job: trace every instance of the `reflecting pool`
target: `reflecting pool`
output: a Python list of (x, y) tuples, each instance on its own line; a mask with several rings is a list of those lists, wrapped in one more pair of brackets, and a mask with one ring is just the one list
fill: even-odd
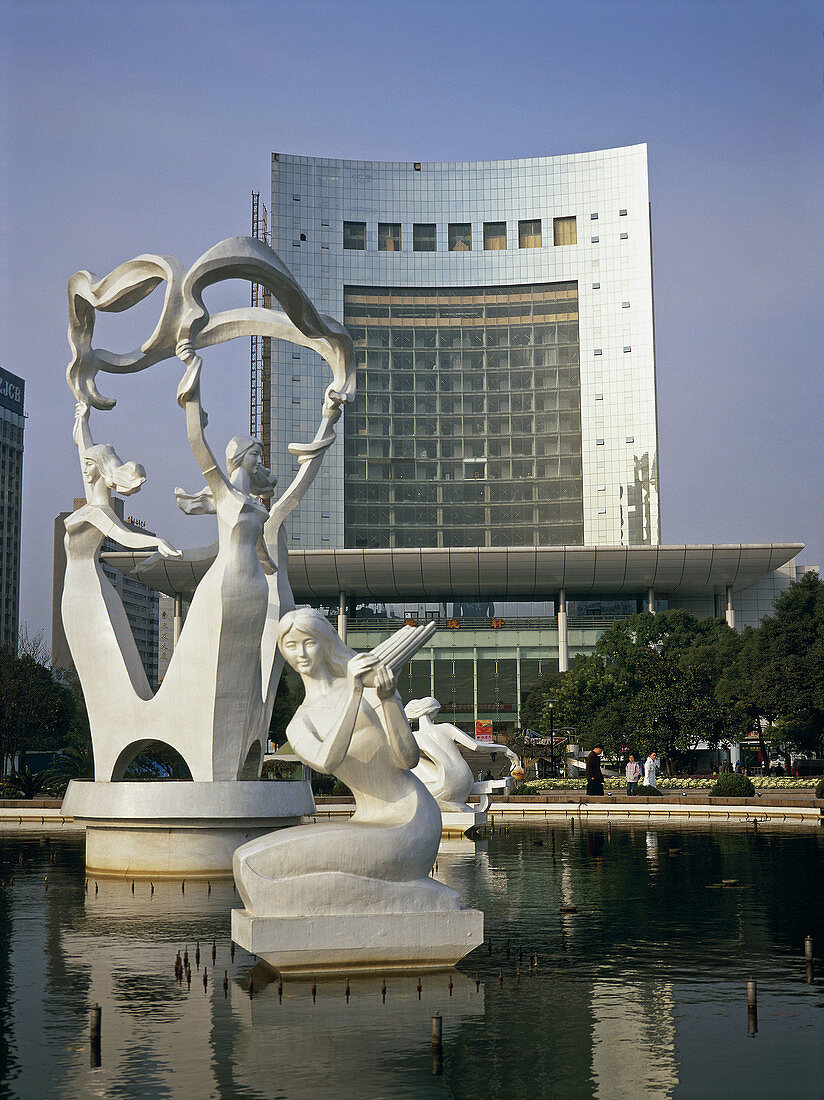
[[(487, 942), (448, 975), (397, 976), (346, 981), (279, 983), (242, 950), (230, 953), (229, 910), (240, 903), (232, 884), (119, 882), (84, 879), (82, 835), (0, 832), (0, 1093), (17, 1097), (161, 1097), (384, 1098), (701, 1097), (821, 1097), (824, 1093), (824, 996), (820, 974), (804, 966), (804, 938), (812, 934), (819, 961), (824, 947), (824, 836), (818, 828), (540, 823), (511, 822), (480, 841), (443, 841), (436, 876), (461, 891), (464, 902), (485, 912)], [(91, 1065), (89, 1008), (102, 1006), (100, 1066)], [(443, 1059), (432, 1058), (429, 1027), (435, 1012), (443, 1017)], [(188, 949), (192, 984), (175, 980), (175, 956)], [(758, 981), (757, 1022), (747, 1015), (747, 981)]]

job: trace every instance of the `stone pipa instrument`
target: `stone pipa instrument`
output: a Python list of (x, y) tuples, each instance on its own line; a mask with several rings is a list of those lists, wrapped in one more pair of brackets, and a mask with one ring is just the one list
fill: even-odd
[(431, 622), (418, 626), (405, 625), (388, 638), (377, 645), (369, 652), (382, 664), (388, 666), (396, 674), (412, 657), (421, 648), (432, 638), (437, 628), (435, 623)]

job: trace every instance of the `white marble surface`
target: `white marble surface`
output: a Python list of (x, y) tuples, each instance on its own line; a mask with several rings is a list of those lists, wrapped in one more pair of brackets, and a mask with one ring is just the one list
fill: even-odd
[(335, 916), (307, 916), (288, 918), (259, 917), (242, 910), (232, 910), (232, 939), (283, 975), (314, 976), (368, 972), (386, 973), (395, 970), (439, 970), (451, 967), (483, 942), (483, 914), (477, 910), (350, 915), (343, 920)]
[(239, 781), (225, 782), (128, 782), (120, 783), (73, 781), (67, 791), (61, 811), (86, 830), (86, 867), (88, 876), (139, 878), (218, 878), (231, 876), (233, 854), (237, 847), (266, 832), (298, 824), (316, 809), (308, 782)]
[(476, 811), (466, 803), (471, 794), (485, 794), (493, 789), (475, 782), (471, 768), (460, 753), (458, 746), (477, 752), (500, 752), (508, 757), (513, 767), (519, 762), (517, 756), (506, 746), (479, 741), (453, 724), (436, 722), (435, 717), (442, 706), (435, 697), (427, 697), (422, 699), (412, 700), (406, 705), (405, 714), (410, 721), (418, 720), (418, 728), (414, 733), (421, 755), (419, 763), (413, 770), (429, 789), (443, 813), (471, 815)]
[[(284, 523), (310, 485), (331, 442), (342, 406), (354, 398), (355, 368), (351, 338), (336, 320), (319, 314), (275, 253), (260, 241), (234, 237), (212, 248), (188, 270), (169, 257), (142, 256), (123, 264), (102, 279), (82, 270), (69, 283), (71, 363), (66, 374), (77, 401), (74, 435), (86, 487), (87, 504), (67, 519), (67, 564), (62, 610), (66, 634), (87, 701), (97, 780), (121, 779), (130, 761), (152, 740), (176, 749), (198, 782), (257, 777), (282, 662), (276, 644), (279, 615), (294, 606), (287, 578)], [(143, 535), (120, 522), (111, 508), (111, 492), (136, 493), (146, 477), (139, 463), (122, 462), (110, 445), (95, 445), (91, 432), (91, 409), (108, 411), (115, 403), (96, 388), (97, 372), (126, 373), (141, 371), (176, 354), (186, 368), (178, 392), (190, 445), (207, 485), (194, 496), (178, 490), (178, 500), (188, 513), (211, 512), (217, 517), (217, 557), (199, 585), (161, 688), (153, 692), (141, 665), (122, 604), (100, 568), (99, 551), (104, 535), (132, 549), (152, 549), (170, 559), (181, 553), (164, 540)], [(207, 419), (201, 400), (201, 349), (250, 333), (275, 337), (317, 350), (333, 370), (314, 440), (288, 445), (299, 467), (292, 482), (269, 508), (260, 501), (273, 493), (273, 480), (261, 466), (261, 445), (245, 436), (229, 442), (225, 471), (204, 436)], [(125, 310), (145, 297), (164, 283), (164, 302), (158, 326), (141, 347), (125, 355), (93, 347), (95, 313)], [(238, 278), (258, 282), (270, 291), (281, 309), (240, 308), (211, 316), (203, 303), (203, 291), (216, 282)], [(151, 417), (145, 404), (139, 415)]]
[(291, 829), (247, 843), (234, 854), (235, 881), (246, 909), (233, 911), (233, 937), (281, 972), (398, 967), (436, 968), (452, 964), (483, 940), (483, 914), (461, 910), (457, 892), (430, 877), (442, 832), (441, 810), (413, 769), (420, 755), (395, 688), (396, 672), (431, 635), (430, 628), (404, 628), (370, 653), (356, 654), (341, 641), (322, 613), (302, 608), (284, 616), (279, 627), (280, 646), (287, 661), (301, 676), (307, 694), (286, 732), (294, 753), (314, 770), (334, 774), (353, 791), (356, 811), (348, 821), (320, 823)]

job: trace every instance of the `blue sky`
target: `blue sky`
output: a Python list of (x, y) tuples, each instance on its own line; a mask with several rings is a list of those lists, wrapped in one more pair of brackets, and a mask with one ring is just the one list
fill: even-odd
[[(74, 404), (64, 381), (67, 277), (82, 267), (102, 274), (141, 251), (177, 255), (187, 265), (219, 239), (248, 231), (250, 190), (267, 193), (270, 152), (398, 160), (464, 160), (560, 154), (647, 142), (653, 222), (662, 525), (664, 543), (804, 541), (807, 565), (824, 565), (822, 182), (824, 4), (802, 0), (580, 2), (302, 3), (214, 0), (0, 1), (3, 115), (3, 279), (0, 364), (27, 379), (22, 620), (50, 634), (53, 517), (83, 491), (70, 434)], [(147, 467), (150, 481), (128, 509), (180, 544), (195, 545), (207, 534), (173, 508), (171, 488), (200, 486), (174, 402), (175, 370), (160, 367), (114, 386), (120, 401), (101, 436)], [(222, 350), (211, 370), (221, 397), (210, 406), (215, 440), (247, 429), (249, 348), (239, 343)], [(97, 330), (124, 347), (142, 339), (156, 305), (147, 303), (131, 317), (104, 318)]]

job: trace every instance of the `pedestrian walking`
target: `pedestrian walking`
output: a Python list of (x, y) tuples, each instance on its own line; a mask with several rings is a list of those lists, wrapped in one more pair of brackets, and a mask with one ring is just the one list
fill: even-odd
[(657, 775), (659, 767), (656, 751), (651, 751), (644, 764), (644, 784), (649, 787), (657, 790)]
[(634, 794), (641, 777), (641, 766), (635, 759), (634, 755), (630, 754), (625, 770), (626, 780), (626, 792), (628, 796)]
[(600, 796), (604, 794), (603, 777), (600, 764), (600, 759), (603, 749), (601, 745), (595, 745), (587, 757), (585, 772), (587, 782), (586, 795), (595, 795)]

